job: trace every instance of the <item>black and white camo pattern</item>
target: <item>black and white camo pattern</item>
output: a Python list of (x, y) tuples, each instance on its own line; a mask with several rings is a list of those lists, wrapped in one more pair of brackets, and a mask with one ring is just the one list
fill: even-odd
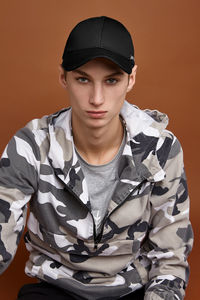
[(181, 300), (184, 296), (184, 291), (188, 281), (188, 268), (187, 257), (192, 248), (193, 234), (189, 218), (189, 201), (181, 145), (173, 134), (165, 129), (168, 122), (167, 116), (156, 111), (143, 111), (125, 101), (121, 114), (126, 126), (127, 134), (127, 141), (121, 158), (119, 170), (119, 181), (110, 202), (107, 214), (103, 222), (101, 233), (97, 237), (90, 207), (87, 185), (74, 148), (71, 126), (71, 108), (64, 109), (55, 114), (31, 121), (11, 139), (2, 156), (0, 163), (0, 274), (6, 269), (14, 257), (26, 220), (27, 202), (31, 208), (27, 224), (28, 230), (24, 238), (30, 255), (24, 271), (29, 275), (49, 282), (88, 299), (117, 299), (145, 285), (145, 300)]

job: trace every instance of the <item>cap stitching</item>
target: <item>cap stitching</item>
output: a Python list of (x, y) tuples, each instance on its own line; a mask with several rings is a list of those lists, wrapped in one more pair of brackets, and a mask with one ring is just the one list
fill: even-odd
[(101, 31), (99, 42), (99, 47), (102, 48), (101, 41), (102, 43), (102, 39), (103, 29), (105, 21), (105, 17), (103, 17), (103, 21)]

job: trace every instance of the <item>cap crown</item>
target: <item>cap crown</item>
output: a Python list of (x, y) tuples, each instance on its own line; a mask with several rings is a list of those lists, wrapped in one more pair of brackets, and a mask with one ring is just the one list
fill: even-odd
[(90, 60), (99, 57), (103, 57), (109, 59), (119, 66), (123, 70), (129, 74), (131, 73), (132, 69), (135, 64), (134, 57), (134, 49), (130, 33), (128, 31), (123, 24), (116, 20), (105, 16), (95, 17), (84, 20), (79, 23), (74, 27), (69, 36), (67, 40), (63, 55), (63, 60), (62, 65), (65, 70), (70, 71), (75, 69), (86, 63)]
[(75, 51), (83, 49), (96, 48), (101, 48), (109, 50), (119, 54), (125, 57), (129, 58), (134, 55), (134, 50), (131, 37), (129, 33), (122, 23), (118, 21), (105, 16), (90, 18), (86, 20), (82, 21), (76, 25), (70, 34), (65, 48), (65, 52)]

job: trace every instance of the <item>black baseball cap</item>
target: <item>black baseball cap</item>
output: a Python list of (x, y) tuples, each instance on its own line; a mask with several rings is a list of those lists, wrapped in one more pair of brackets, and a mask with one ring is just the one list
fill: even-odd
[(92, 59), (99, 57), (103, 57), (109, 59), (115, 63), (123, 70), (127, 73), (130, 74), (135, 63), (134, 56), (134, 48), (131, 36), (130, 34), (123, 24), (116, 20), (105, 16), (101, 16), (99, 17), (93, 17), (82, 21), (75, 26), (72, 30), (67, 40), (62, 58), (63, 59), (62, 66), (66, 71), (71, 71), (77, 68), (86, 63)]

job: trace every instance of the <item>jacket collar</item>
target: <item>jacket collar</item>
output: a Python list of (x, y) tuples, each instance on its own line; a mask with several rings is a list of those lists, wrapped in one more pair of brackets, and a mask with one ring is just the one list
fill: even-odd
[[(124, 121), (127, 132), (127, 142), (124, 149), (122, 157), (124, 164), (123, 172), (120, 175), (121, 182), (133, 187), (137, 185), (144, 180), (155, 182), (163, 180), (165, 176), (165, 172), (160, 165), (157, 155), (157, 151), (161, 146), (163, 142), (161, 136), (168, 123), (168, 119), (166, 115), (157, 111), (141, 110), (137, 107), (125, 101), (120, 113)], [(67, 186), (73, 190), (84, 203), (88, 203), (88, 196), (87, 187), (83, 173), (80, 167), (74, 146), (71, 125), (71, 108), (66, 108), (48, 117), (48, 128), (50, 141), (49, 158), (51, 163), (54, 168), (57, 175)]]
[(156, 110), (142, 110), (135, 106), (125, 101), (121, 111), (121, 115), (125, 123), (128, 135), (127, 143), (130, 147), (134, 165), (135, 165), (137, 172), (139, 180), (145, 179), (152, 182), (155, 182), (163, 180), (165, 176), (165, 172), (160, 165), (157, 155), (157, 152), (162, 145), (163, 141), (161, 137), (164, 130), (168, 124), (168, 119), (167, 115), (160, 112)]

